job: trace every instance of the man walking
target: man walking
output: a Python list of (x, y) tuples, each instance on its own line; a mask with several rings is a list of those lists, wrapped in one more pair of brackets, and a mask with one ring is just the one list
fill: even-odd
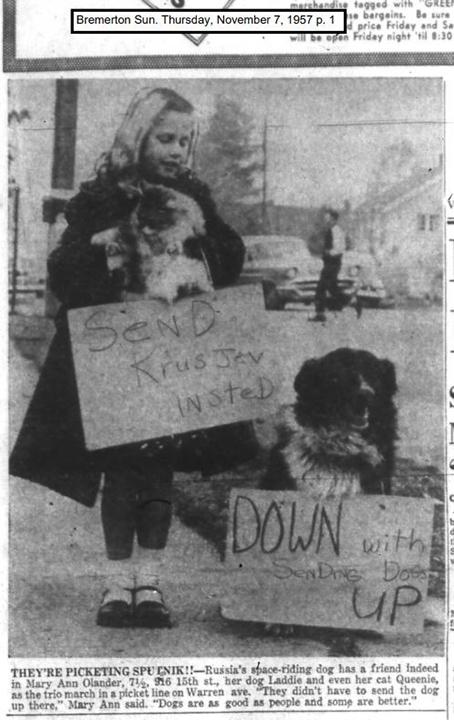
[[(321, 322), (326, 320), (325, 310), (326, 308), (327, 292), (336, 304), (334, 305), (340, 309), (347, 304), (345, 297), (338, 285), (338, 277), (341, 267), (342, 261), (342, 257), (346, 249), (346, 243), (345, 234), (338, 224), (339, 213), (332, 209), (327, 209), (324, 215), (325, 233), (324, 231), (323, 266), (315, 295), (315, 305), (316, 315), (310, 320)], [(361, 313), (357, 299), (355, 304), (358, 317)]]

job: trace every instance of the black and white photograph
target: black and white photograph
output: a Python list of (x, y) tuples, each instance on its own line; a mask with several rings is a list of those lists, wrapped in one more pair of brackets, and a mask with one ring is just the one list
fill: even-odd
[(439, 77), (288, 77), (262, 72), (253, 77), (165, 76), (15, 78), (8, 81), (9, 420), (10, 426), (9, 653), (12, 658), (274, 658), (430, 658), (445, 657), (444, 246), (444, 84)]

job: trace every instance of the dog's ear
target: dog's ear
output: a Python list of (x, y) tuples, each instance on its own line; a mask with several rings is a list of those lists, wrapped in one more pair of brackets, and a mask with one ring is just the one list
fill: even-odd
[(394, 364), (390, 361), (386, 359), (380, 361), (381, 371), (381, 378), (383, 385), (384, 390), (391, 398), (397, 391), (397, 386), (395, 368)]
[(316, 380), (317, 372), (318, 360), (314, 359), (310, 359), (305, 362), (296, 376), (294, 382), (294, 390), (298, 396), (302, 396), (307, 393), (308, 389), (313, 388)]

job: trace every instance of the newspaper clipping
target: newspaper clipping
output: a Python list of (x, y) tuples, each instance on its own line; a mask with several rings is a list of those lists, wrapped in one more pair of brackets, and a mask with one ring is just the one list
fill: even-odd
[(35, 0), (4, 1), (4, 52), (1, 85), (5, 109), (4, 227), (8, 281), (4, 350), (9, 379), (4, 499), (8, 545), (5, 555), (2, 717), (119, 716), (247, 716), (393, 712), (448, 718), (453, 712), (453, 665), (449, 647), (454, 621), (448, 581), (454, 555), (452, 327), (454, 267), (454, 73), (454, 9), (451, 0), (309, 1), (264, 3), (257, 0), (94, 0), (82, 7), (74, 0), (62, 0), (55, 8)]

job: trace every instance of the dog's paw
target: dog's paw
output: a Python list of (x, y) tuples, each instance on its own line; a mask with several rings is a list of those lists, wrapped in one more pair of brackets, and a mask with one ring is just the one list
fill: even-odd
[(296, 626), (292, 625), (279, 624), (275, 623), (269, 623), (264, 625), (264, 630), (266, 634), (278, 638), (286, 638), (290, 637), (294, 635), (296, 630)]

